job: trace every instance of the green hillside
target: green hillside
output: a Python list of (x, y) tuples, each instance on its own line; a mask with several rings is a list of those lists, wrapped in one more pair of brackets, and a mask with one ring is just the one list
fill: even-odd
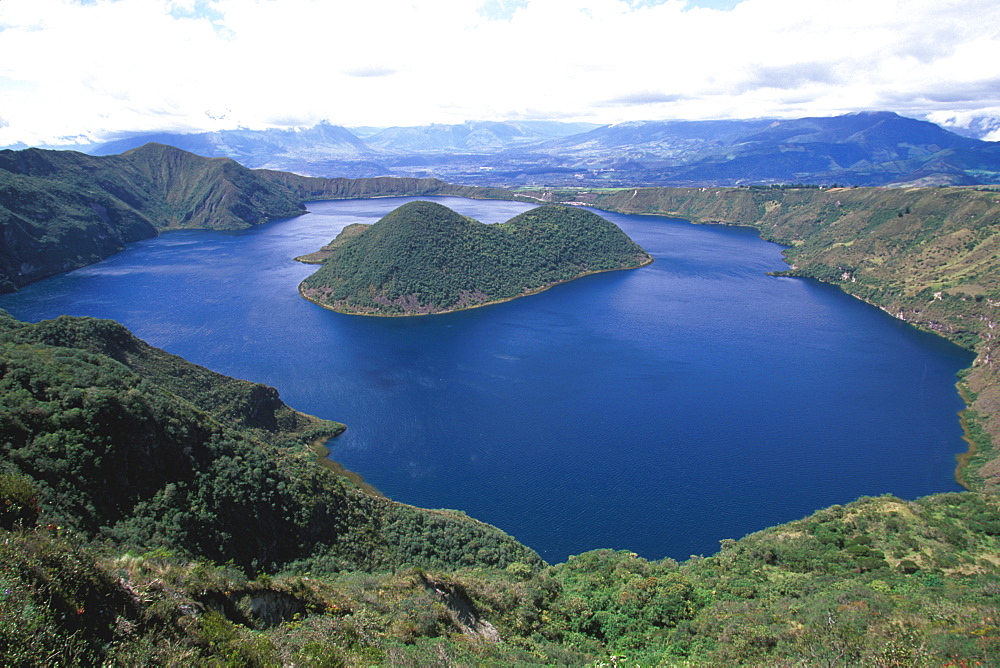
[[(0, 322), (0, 659), (4, 665), (119, 665), (356, 666), (385, 665), (967, 666), (1000, 664), (1000, 497), (975, 491), (920, 499), (866, 498), (745, 537), (721, 537), (719, 553), (682, 562), (645, 560), (625, 551), (595, 550), (551, 566), (503, 532), (454, 511), (424, 510), (389, 501), (336, 469), (321, 444), (344, 426), (299, 413), (284, 404), (273, 388), (225, 377), (148, 346), (115, 322), (70, 317), (29, 325), (2, 314)], [(751, 225), (788, 248), (789, 273), (829, 282), (915, 325), (940, 334), (978, 353), (959, 385), (971, 408), (962, 416), (973, 448), (962, 479), (973, 490), (1000, 489), (1000, 409), (996, 357), (1000, 192), (950, 188), (896, 190), (826, 188), (632, 189), (525, 193), (534, 199), (573, 201), (622, 212), (676, 215), (702, 222)], [(53, 151), (0, 152), (0, 263), (6, 288), (102, 258), (126, 243), (172, 227), (245, 226), (290, 213), (307, 198), (459, 193), (436, 181), (319, 179), (245, 170), (234, 163), (153, 146), (105, 159)], [(552, 271), (591, 237), (559, 234), (558, 221), (586, 210), (544, 206), (499, 226), (483, 226), (451, 212), (420, 206), (424, 214), (352, 231), (326, 249), (327, 265), (367, 247), (378, 257), (381, 242), (403, 245), (379, 258), (417, 257), (450, 271), (371, 274), (386, 286), (426, 285), (443, 298), (456, 289), (445, 279), (468, 268), (450, 263), (471, 248), (491, 250), (488, 268), (531, 272), (487, 233), (565, 243)]]
[(502, 224), (487, 225), (462, 216), (437, 203), (416, 200), (399, 207), (368, 228), (351, 227), (324, 249), (323, 266), (300, 285), (301, 295), (319, 304), (340, 312), (383, 315), (407, 315), (445, 312), (492, 303), (530, 294), (589, 273), (639, 267), (652, 259), (616, 226), (587, 210), (562, 206), (545, 206), (523, 213)]
[(860, 665), (889, 666), (994, 665), (1000, 654), (1000, 497), (966, 492), (905, 501), (889, 496), (864, 499), (735, 540), (722, 539), (719, 553), (682, 562), (648, 561), (626, 551), (595, 550), (552, 566), (502, 532), (455, 511), (421, 510), (371, 495), (325, 466), (314, 446), (344, 426), (294, 412), (269, 387), (225, 377), (148, 346), (115, 322), (65, 317), (30, 325), (3, 315), (0, 322), (0, 658), (3, 665), (232, 665), (236, 666), (505, 665)]
[(139, 550), (167, 549), (181, 554), (231, 563), (252, 570), (315, 562), (330, 568), (368, 569), (415, 565), (538, 563), (538, 557), (497, 530), (453, 512), (419, 510), (375, 496), (324, 466), (326, 451), (320, 444), (343, 430), (343, 425), (304, 415), (285, 406), (273, 388), (222, 376), (146, 345), (115, 322), (64, 317), (31, 325), (4, 316), (0, 326), (0, 440), (4, 454), (0, 472), (26, 479), (38, 490), (42, 517), (95, 544), (125, 545)]
[(443, 195), (503, 199), (520, 198), (505, 189), (456, 186), (436, 179), (392, 178), (350, 179), (322, 179), (266, 170), (250, 170), (227, 158), (206, 158), (163, 144), (147, 144), (118, 155), (92, 156), (77, 152), (34, 149), (0, 151), (0, 263), (0, 293), (12, 291), (29, 283), (58, 273), (95, 263), (123, 249), (127, 243), (155, 236), (161, 231), (181, 228), (238, 229), (304, 213), (304, 200), (413, 195)]
[(161, 230), (177, 228), (237, 229), (304, 212), (301, 202), (281, 187), (259, 177), (231, 160), (202, 158), (171, 147), (152, 144), (117, 156), (96, 157), (70, 151), (25, 150), (21, 151), (0, 151), (0, 236), (5, 242), (0, 248), (0, 292), (8, 292), (38, 279), (99, 261), (124, 248), (126, 243), (154, 236)]

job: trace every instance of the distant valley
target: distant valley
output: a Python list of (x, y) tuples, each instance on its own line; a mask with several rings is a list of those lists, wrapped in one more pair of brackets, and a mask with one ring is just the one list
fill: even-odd
[[(605, 125), (547, 122), (470, 122), (454, 125), (350, 129), (327, 124), (296, 130), (234, 130), (194, 134), (141, 134), (85, 149), (96, 155), (117, 154), (150, 142), (167, 144), (207, 157), (229, 157), (250, 168), (265, 168), (321, 177), (362, 177), (391, 176), (440, 178), (450, 182), (479, 185), (676, 186), (810, 184), (874, 186), (883, 185), (974, 185), (1000, 182), (1000, 143), (978, 139), (974, 128), (955, 128), (964, 134), (888, 112), (867, 112), (822, 118), (697, 121), (644, 121)], [(991, 126), (983, 120), (978, 126), (986, 137)]]

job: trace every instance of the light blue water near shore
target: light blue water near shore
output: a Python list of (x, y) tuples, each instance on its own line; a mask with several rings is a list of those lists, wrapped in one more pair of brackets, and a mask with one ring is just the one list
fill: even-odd
[[(972, 355), (817, 282), (765, 275), (784, 268), (779, 247), (762, 241), (749, 229), (691, 225), (683, 220), (604, 214), (657, 258), (642, 269), (590, 276), (514, 302), (452, 314), (411, 318), (367, 318), (330, 312), (300, 299), (295, 286), (315, 268), (290, 259), (315, 250), (351, 222), (371, 222), (407, 200), (397, 199), (312, 203), (308, 215), (242, 232), (177, 231), (138, 244), (104, 262), (0, 296), (0, 307), (30, 322), (64, 313), (118, 319), (149, 342), (214, 370), (276, 386), (290, 406), (348, 424), (348, 432), (331, 442), (332, 456), (395, 499), (420, 506), (457, 508), (507, 531), (553, 562), (599, 546), (631, 550), (651, 559), (713, 553), (722, 538), (732, 538), (866, 495), (892, 493), (905, 498), (960, 489), (953, 481), (954, 456), (964, 448), (956, 413), (963, 407), (954, 387), (956, 371), (971, 363)], [(499, 222), (531, 207), (520, 203), (434, 198), (483, 222)]]

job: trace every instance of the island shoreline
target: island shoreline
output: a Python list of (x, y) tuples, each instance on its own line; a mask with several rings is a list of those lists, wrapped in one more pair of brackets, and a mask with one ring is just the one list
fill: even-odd
[(304, 299), (325, 309), (345, 315), (373, 317), (394, 318), (420, 316), (442, 315), (505, 303), (544, 292), (558, 285), (568, 283), (587, 276), (616, 271), (624, 271), (638, 269), (652, 264), (656, 259), (649, 255), (647, 260), (636, 266), (590, 271), (578, 275), (571, 278), (548, 284), (509, 298), (485, 302), (460, 308), (422, 313), (401, 313), (397, 314), (377, 313), (370, 313), (342, 310), (320, 302), (306, 295), (303, 289), (304, 280), (298, 286), (299, 295)]

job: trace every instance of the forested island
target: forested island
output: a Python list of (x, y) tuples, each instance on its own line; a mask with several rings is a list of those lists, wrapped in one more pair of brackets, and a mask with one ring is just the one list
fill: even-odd
[(521, 214), (502, 224), (485, 225), (434, 202), (418, 200), (402, 205), (367, 228), (358, 224), (347, 228), (319, 255), (322, 267), (300, 284), (300, 293), (309, 300), (336, 311), (372, 315), (411, 315), (447, 312), (491, 304), (539, 292), (554, 285), (593, 273), (639, 267), (652, 262), (652, 258), (612, 223), (587, 210), (566, 206), (546, 205)]
[(228, 158), (206, 158), (163, 144), (148, 144), (118, 155), (93, 156), (71, 151), (33, 149), (0, 151), (0, 266), (0, 294), (52, 275), (98, 262), (132, 243), (172, 229), (241, 229), (305, 213), (305, 200), (368, 197), (449, 195), (509, 199), (517, 197), (504, 189), (455, 186), (436, 179), (399, 178), (323, 179), (267, 170), (251, 170)]
[[(996, 326), (1000, 297), (1000, 192), (959, 188), (672, 188), (496, 192), (415, 179), (316, 179), (246, 169), (229, 160), (202, 158), (155, 145), (105, 159), (54, 151), (0, 151), (0, 266), (3, 290), (103, 258), (133, 240), (178, 227), (243, 227), (299, 212), (307, 199), (401, 195), (458, 195), (573, 203), (629, 213), (676, 215), (703, 222), (749, 225), (788, 247), (789, 274), (820, 279), (978, 353), (959, 385), (970, 408), (962, 417), (973, 451), (961, 479), (973, 492), (935, 495), (912, 501), (887, 496), (861, 499), (735, 540), (721, 535), (719, 552), (681, 562), (646, 560), (626, 551), (595, 550), (551, 566), (507, 534), (456, 511), (419, 509), (385, 499), (335, 470), (318, 444), (344, 427), (286, 407), (273, 388), (221, 376), (149, 346), (112, 321), (65, 317), (32, 325), (0, 314), (0, 657), (9, 665), (585, 665), (992, 665), (1000, 658), (1000, 468), (994, 445), (1000, 429)], [(358, 244), (375, 231), (373, 226), (334, 247)]]

